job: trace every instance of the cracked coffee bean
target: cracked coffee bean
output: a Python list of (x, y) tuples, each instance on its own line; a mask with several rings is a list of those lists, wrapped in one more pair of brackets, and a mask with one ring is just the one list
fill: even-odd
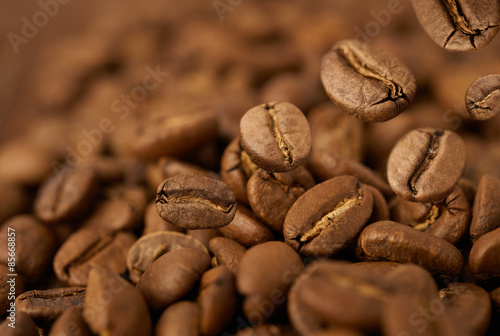
[(189, 229), (216, 229), (228, 225), (235, 217), (237, 205), (234, 193), (228, 185), (218, 180), (200, 175), (179, 175), (166, 179), (157, 189), (156, 203), (158, 214), (166, 221), (182, 228)]
[(444, 49), (451, 51), (467, 51), (479, 49), (487, 45), (494, 37), (497, 33), (500, 27), (500, 3), (496, 0), (411, 0), (414, 10), (421, 25), (434, 42)]
[(373, 202), (373, 196), (364, 184), (359, 183), (357, 179), (351, 176), (338, 176), (319, 184), (305, 192), (291, 207), (285, 219), (283, 231), (286, 242), (302, 255), (311, 256), (330, 256), (337, 253), (353, 241), (366, 224), (372, 212)]
[(472, 212), (472, 220), (470, 226), (470, 236), (473, 242), (477, 241), (482, 236), (500, 227), (500, 208), (498, 205), (498, 201), (500, 198), (500, 179), (491, 175), (483, 175), (479, 182), (474, 200)]
[(241, 145), (252, 161), (259, 167), (271, 172), (286, 172), (304, 164), (308, 157), (311, 151), (311, 134), (308, 122), (305, 116), (297, 107), (290, 103), (286, 102), (273, 102), (257, 106), (247, 111), (240, 121), (240, 131)]
[(490, 74), (485, 76), (484, 76), (477, 79), (471, 84), (467, 90), (465, 98), (465, 103), (467, 110), (474, 120), (486, 120), (490, 119), (500, 112), (500, 75), (496, 74)]
[(354, 40), (343, 40), (334, 45), (330, 51), (323, 57), (321, 67), (321, 80), (327, 94), (333, 102), (342, 108), (348, 113), (365, 122), (381, 122), (389, 120), (397, 116), (408, 107), (416, 91), (416, 81), (410, 70), (395, 57), (388, 53), (372, 50), (367, 44)]
[(460, 178), (465, 166), (466, 156), (465, 143), (459, 135), (449, 130), (422, 128), (411, 131), (401, 138), (392, 150), (387, 162), (387, 177), (394, 192), (403, 199), (414, 202), (437, 202), (441, 201), (450, 194)]

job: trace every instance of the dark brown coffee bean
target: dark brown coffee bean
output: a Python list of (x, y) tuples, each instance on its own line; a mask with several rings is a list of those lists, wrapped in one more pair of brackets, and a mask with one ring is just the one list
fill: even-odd
[(209, 243), (210, 250), (213, 254), (215, 259), (215, 266), (223, 266), (225, 267), (234, 274), (236, 274), (239, 263), (246, 250), (244, 246), (232, 239), (224, 237), (216, 237), (211, 239)]
[(127, 255), (127, 267), (129, 271), (129, 275), (130, 279), (133, 283), (137, 283), (142, 275), (153, 262), (166, 253), (171, 251), (188, 247), (197, 248), (209, 254), (204, 245), (199, 241), (185, 234), (176, 232), (163, 231), (149, 234), (141, 237), (129, 248)]
[(215, 179), (198, 175), (179, 175), (167, 179), (158, 187), (157, 192), (156, 203), (158, 214), (165, 220), (179, 227), (187, 229), (215, 229), (228, 225), (233, 219), (236, 212), (236, 199), (234, 193), (227, 184)]
[(143, 235), (145, 235), (156, 232), (162, 231), (185, 232), (185, 230), (170, 223), (162, 219), (158, 214), (156, 207), (156, 202), (152, 201), (147, 205), (144, 216), (144, 226)]
[(361, 182), (375, 187), (381, 191), (387, 198), (394, 194), (388, 183), (367, 166), (355, 161), (344, 159), (338, 154), (326, 151), (313, 151), (308, 164), (308, 167), (313, 174), (322, 181), (325, 181), (333, 177), (344, 175), (349, 175), (353, 176)]
[(500, 227), (500, 207), (496, 204), (500, 198), (500, 179), (490, 175), (483, 175), (479, 183), (473, 204), (472, 215), (472, 220), (470, 226), (470, 235), (474, 243), (476, 241), (481, 237), (487, 233), (492, 231)]
[(495, 116), (500, 110), (500, 75), (496, 74), (490, 74), (485, 76), (484, 76), (477, 79), (471, 84), (467, 90), (465, 98), (465, 104), (468, 111), (474, 120), (488, 120)]
[(386, 200), (380, 191), (376, 188), (370, 185), (366, 185), (367, 189), (369, 190), (372, 195), (373, 199), (373, 208), (371, 216), (367, 223), (372, 223), (377, 221), (386, 220), (390, 220), (390, 210)]
[(195, 248), (186, 248), (166, 253), (155, 261), (144, 273), (137, 284), (137, 288), (141, 291), (147, 302), (149, 307), (154, 310), (159, 310), (184, 297), (194, 286), (200, 278), (204, 271), (210, 267), (210, 258), (207, 253)]
[(402, 263), (414, 263), (426, 269), (433, 274), (449, 276), (457, 276), (462, 273), (463, 263), (463, 257), (456, 247), (449, 242), (399, 223), (388, 221), (381, 221), (367, 226), (361, 233), (358, 238), (356, 251), (356, 255), (363, 260), (370, 260), (375, 261), (380, 260), (397, 262)]
[(498, 228), (484, 235), (475, 242), (470, 251), (469, 258), (469, 264), (473, 273), (477, 277), (487, 279), (500, 277), (500, 228)]
[(156, 325), (154, 333), (155, 336), (177, 335), (180, 336), (200, 336), (200, 307), (195, 302), (187, 301), (180, 301), (169, 306), (161, 315)]
[(249, 178), (247, 185), (247, 192), (250, 205), (256, 216), (277, 232), (282, 232), (283, 228), (283, 222), (289, 209), (296, 200), (307, 190), (311, 188), (315, 185), (314, 179), (305, 167), (299, 167), (286, 173), (274, 173), (259, 169)]
[(0, 250), (0, 263), (7, 265), (15, 258), (15, 269), (22, 274), (27, 282), (34, 282), (50, 268), (51, 261), (57, 247), (55, 238), (50, 230), (40, 223), (36, 218), (29, 215), (18, 215), (3, 223), (0, 232), (0, 244), (2, 247)]
[(236, 314), (238, 303), (234, 275), (226, 267), (222, 266), (209, 270), (203, 274), (200, 284), (200, 291), (197, 300), (200, 310), (200, 330), (202, 335), (211, 336), (221, 335), (223, 332), (233, 320)]
[(449, 313), (451, 315), (459, 330), (463, 331), (467, 335), (475, 335), (479, 336), (485, 334), (489, 324), (491, 315), (491, 303), (489, 295), (485, 290), (478, 286), (468, 283), (451, 283), (448, 287), (441, 289), (439, 293), (441, 299)]
[(311, 151), (311, 135), (308, 122), (304, 115), (297, 107), (290, 103), (284, 102), (274, 102), (260, 105), (259, 105), (247, 111), (241, 119), (240, 126), (240, 131), (241, 145), (252, 161), (258, 166), (268, 171), (275, 172), (284, 172), (289, 171), (305, 163)]
[(373, 198), (366, 186), (360, 183), (353, 176), (338, 176), (317, 185), (306, 192), (292, 205), (285, 219), (283, 231), (286, 242), (302, 255), (313, 256), (327, 256), (334, 255), (353, 241), (366, 224), (372, 212)]
[(447, 196), (445, 200), (436, 204), (428, 203), (420, 203), (408, 202), (398, 197), (392, 209), (392, 219), (396, 222), (410, 226), (417, 230), (425, 232), (445, 240), (453, 244), (458, 243), (466, 233), (470, 222), (471, 214), (468, 200), (458, 185), (451, 194)]
[(57, 319), (53, 324), (49, 332), (49, 336), (91, 336), (92, 334), (88, 326), (84, 320), (79, 309), (74, 307), (64, 311)]
[(237, 332), (234, 336), (297, 336), (299, 335), (292, 327), (284, 325), (267, 324), (263, 324), (255, 327), (246, 328)]
[(348, 113), (365, 122), (382, 122), (394, 118), (408, 107), (416, 91), (416, 82), (410, 70), (394, 56), (386, 52), (372, 50), (369, 45), (355, 40), (343, 40), (334, 45), (330, 51), (323, 57), (321, 67), (321, 80), (327, 94), (334, 103), (341, 107)]
[(74, 218), (83, 213), (91, 205), (97, 190), (97, 178), (95, 173), (92, 169), (77, 168), (72, 171), (65, 174), (54, 175), (42, 185), (35, 200), (34, 209), (36, 215), (45, 222), (55, 222), (64, 219), (69, 219)]
[(252, 211), (241, 205), (238, 205), (235, 217), (229, 225), (222, 227), (218, 229), (224, 236), (233, 239), (237, 242), (247, 247), (253, 246), (265, 242), (270, 241), (275, 239), (273, 234), (269, 227), (268, 227), (259, 220)]
[(105, 269), (99, 268), (93, 268), (89, 274), (87, 288), (87, 292), (83, 309), (83, 316), (93, 333), (101, 335), (149, 335), (152, 328), (150, 315), (145, 301), (139, 290), (117, 274)]
[(37, 328), (33, 320), (28, 314), (18, 311), (15, 315), (15, 323), (12, 328), (12, 321), (8, 318), (3, 321), (0, 325), (0, 334), (3, 336), (39, 336)]
[(38, 325), (47, 327), (66, 310), (72, 307), (82, 308), (86, 293), (85, 287), (66, 287), (64, 288), (56, 288), (44, 290), (33, 290), (25, 292), (16, 298), (16, 311), (26, 313), (32, 317)]
[(287, 292), (293, 282), (303, 269), (303, 264), (298, 254), (291, 248), (287, 245), (281, 242), (266, 242), (250, 248), (242, 257), (237, 271), (236, 284), (239, 293), (244, 296), (243, 309), (245, 315), (253, 325), (261, 324), (269, 320), (274, 316), (278, 315), (285, 306)]
[(11, 217), (23, 211), (26, 207), (28, 203), (28, 196), (21, 186), (17, 185), (8, 182), (0, 181), (0, 204), (4, 205), (0, 209), (0, 223), (2, 223)]
[(89, 272), (94, 267), (101, 267), (113, 271), (119, 275), (126, 271), (126, 256), (129, 249), (134, 243), (136, 239), (134, 235), (127, 232), (111, 231), (95, 228), (82, 228), (71, 235), (59, 249), (56, 254), (53, 261), (54, 271), (58, 278), (64, 282), (73, 285), (86, 285)]
[(406, 200), (416, 202), (439, 202), (449, 195), (460, 178), (465, 166), (466, 155), (464, 142), (458, 134), (448, 130), (421, 128), (407, 133), (394, 147), (389, 157), (387, 165), (387, 174), (390, 185), (396, 194)]
[(491, 41), (498, 31), (500, 24), (500, 4), (494, 0), (468, 1), (446, 0), (442, 1), (434, 0), (427, 0), (421, 1), (411, 0), (412, 4), (421, 25), (434, 42), (443, 48), (450, 51), (467, 51), (479, 49), (485, 46)]

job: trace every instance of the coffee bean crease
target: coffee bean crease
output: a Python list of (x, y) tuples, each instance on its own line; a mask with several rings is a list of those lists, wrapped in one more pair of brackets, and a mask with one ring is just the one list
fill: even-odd
[(292, 164), (293, 160), (291, 151), (290, 151), (288, 146), (284, 139), (281, 131), (279, 127), (279, 123), (275, 107), (275, 104), (266, 104), (265, 108), (267, 109), (271, 118), (271, 122), (272, 126), (273, 134), (280, 150), (283, 156), (283, 161)]
[(228, 206), (222, 206), (203, 198), (192, 196), (169, 196), (162, 191), (158, 195), (156, 203), (167, 204), (179, 204), (198, 203), (215, 209), (225, 213), (229, 213), (233, 207), (233, 203)]
[(432, 132), (434, 133), (430, 133), (424, 132), (429, 135), (429, 142), (426, 155), (424, 156), (414, 172), (411, 176), (408, 185), (414, 196), (419, 192), (416, 189), (416, 185), (418, 180), (421, 176), (429, 167), (432, 161), (436, 156), (439, 145), (440, 137), (445, 133), (439, 129)]

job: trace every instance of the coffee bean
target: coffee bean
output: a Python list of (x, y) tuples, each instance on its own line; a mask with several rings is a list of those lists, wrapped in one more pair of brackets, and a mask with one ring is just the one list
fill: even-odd
[(247, 111), (241, 119), (240, 128), (241, 145), (252, 161), (258, 166), (268, 171), (275, 172), (284, 172), (289, 171), (305, 163), (311, 151), (311, 135), (308, 122), (304, 115), (297, 107), (290, 103), (284, 102), (273, 102), (265, 104), (259, 105)]
[(423, 128), (411, 131), (398, 141), (389, 157), (387, 167), (387, 174), (390, 185), (396, 194), (406, 200), (414, 202), (439, 202), (449, 195), (458, 181), (464, 169), (466, 156), (464, 143), (460, 136), (450, 130)]
[(81, 312), (78, 308), (72, 307), (72, 308), (65, 310), (57, 319), (53, 324), (49, 332), (49, 336), (91, 336), (92, 334), (88, 326), (82, 317)]
[(284, 243), (275, 241), (260, 244), (249, 249), (242, 257), (237, 271), (236, 282), (237, 288), (239, 293), (244, 296), (243, 305), (243, 311), (250, 322), (255, 325), (263, 323), (278, 315), (284, 309), (288, 290), (295, 279), (303, 271), (303, 265), (299, 256), (294, 250)]
[(489, 295), (485, 290), (478, 286), (468, 283), (450, 283), (447, 287), (440, 290), (439, 295), (450, 315), (452, 315), (458, 329), (462, 331), (467, 335), (484, 335), (488, 327), (491, 315), (491, 303)]
[(199, 336), (200, 334), (199, 324), (200, 318), (200, 307), (195, 302), (187, 301), (180, 301), (169, 306), (161, 315), (157, 323), (154, 334), (157, 336), (164, 335), (193, 336)]
[(156, 207), (156, 202), (152, 200), (146, 207), (144, 218), (144, 226), (143, 235), (145, 235), (156, 232), (162, 231), (185, 232), (185, 230), (170, 223), (162, 219), (158, 214)]
[(101, 267), (115, 272), (120, 274), (126, 271), (126, 254), (137, 238), (132, 234), (127, 232), (112, 231), (94, 228), (82, 228), (71, 235), (59, 249), (56, 254), (53, 261), (54, 271), (58, 278), (64, 282), (73, 285), (86, 285), (89, 272), (94, 267)]
[(483, 279), (495, 278), (500, 277), (500, 258), (498, 257), (500, 254), (500, 228), (497, 229), (485, 234), (475, 242), (470, 251), (469, 258), (469, 264), (474, 275)]
[(238, 301), (236, 292), (234, 275), (226, 267), (222, 266), (209, 270), (203, 274), (200, 284), (200, 291), (197, 300), (200, 310), (200, 330), (202, 335), (210, 336), (221, 335), (233, 320), (236, 314)]
[(348, 113), (365, 122), (381, 122), (389, 120), (397, 116), (408, 107), (416, 91), (416, 82), (410, 70), (395, 57), (388, 53), (374, 50), (366, 44), (356, 40), (343, 40), (334, 45), (330, 51), (324, 55), (321, 65), (321, 80), (327, 94), (333, 102), (342, 108)]
[(223, 266), (225, 267), (234, 274), (236, 274), (237, 268), (242, 257), (246, 251), (245, 247), (234, 240), (224, 237), (216, 237), (211, 239), (209, 243), (210, 250), (213, 254), (215, 259), (215, 266)]
[(449, 51), (467, 51), (479, 49), (485, 46), (491, 41), (498, 31), (500, 24), (500, 4), (494, 0), (468, 1), (447, 0), (443, 1), (431, 0), (418, 1), (412, 0), (412, 4), (418, 19), (423, 28), (436, 44)]
[(97, 334), (116, 335), (150, 335), (152, 327), (151, 324), (151, 319), (146, 303), (139, 290), (124, 279), (118, 275), (108, 270), (100, 268), (93, 268), (89, 274), (87, 288), (87, 292), (83, 309), (83, 316), (93, 333)]
[(198, 175), (180, 175), (167, 179), (158, 187), (157, 192), (156, 203), (158, 214), (165, 220), (179, 227), (187, 229), (201, 229), (218, 228), (228, 225), (233, 219), (236, 212), (236, 199), (234, 194), (228, 185), (216, 179)]
[(307, 190), (311, 188), (315, 185), (315, 181), (309, 172), (303, 167), (299, 167), (286, 173), (274, 173), (259, 169), (249, 178), (247, 185), (247, 192), (250, 205), (256, 216), (274, 230), (281, 233), (283, 229), (283, 222), (289, 209), (296, 200)]
[(483, 175), (480, 180), (474, 200), (472, 212), (472, 220), (470, 226), (470, 235), (474, 243), (476, 241), (481, 237), (487, 233), (492, 231), (500, 227), (500, 209), (497, 205), (497, 202), (500, 196), (500, 179), (497, 178), (491, 175)]
[(471, 84), (467, 90), (465, 98), (465, 104), (468, 111), (474, 120), (488, 120), (495, 116), (500, 110), (500, 75), (496, 74), (490, 74), (485, 76), (484, 76), (477, 79)]
[(133, 244), (128, 251), (127, 258), (127, 267), (129, 271), (129, 275), (130, 279), (133, 283), (137, 283), (142, 275), (153, 262), (166, 253), (187, 247), (197, 248), (207, 253), (208, 252), (204, 245), (199, 241), (183, 233), (163, 231), (144, 235)]
[(137, 283), (137, 288), (141, 291), (147, 302), (149, 307), (154, 310), (160, 310), (184, 297), (194, 286), (200, 278), (204, 271), (210, 267), (210, 258), (208, 254), (199, 249), (187, 247), (183, 249), (171, 251), (158, 258), (144, 273)]
[(460, 187), (457, 186), (452, 193), (445, 198), (442, 202), (436, 203), (420, 203), (408, 202), (398, 197), (392, 209), (392, 219), (397, 222), (410, 226), (420, 231), (426, 232), (454, 244), (458, 243), (466, 234), (470, 221), (471, 213), (468, 201)]
[(72, 307), (82, 308), (83, 307), (86, 291), (84, 287), (66, 287), (62, 288), (56, 288), (44, 290), (33, 290), (25, 292), (17, 297), (15, 302), (16, 310), (30, 315), (37, 324), (45, 327), (56, 319), (66, 310)]
[(353, 176), (338, 176), (317, 185), (306, 192), (292, 205), (285, 219), (283, 231), (286, 242), (302, 255), (313, 256), (329, 256), (337, 253), (353, 241), (366, 224), (372, 212), (373, 198), (366, 186), (360, 183)]
[(18, 311), (15, 317), (15, 328), (8, 325), (12, 322), (8, 319), (5, 319), (0, 325), (0, 334), (3, 336), (39, 336), (37, 328), (33, 320), (28, 314)]
[(379, 260), (403, 263), (413, 263), (421, 266), (433, 274), (448, 276), (457, 276), (462, 273), (463, 263), (463, 257), (456, 247), (450, 243), (437, 237), (431, 235), (414, 229), (408, 226), (394, 222), (388, 221), (381, 221), (367, 226), (359, 235), (357, 243), (356, 254), (360, 259), (375, 261)]

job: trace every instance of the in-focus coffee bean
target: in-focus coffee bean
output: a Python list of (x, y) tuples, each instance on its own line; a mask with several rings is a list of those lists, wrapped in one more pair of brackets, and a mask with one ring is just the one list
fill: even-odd
[(488, 120), (495, 116), (500, 110), (500, 74), (490, 74), (485, 76), (484, 76), (477, 79), (471, 84), (467, 90), (465, 98), (465, 103), (467, 110), (474, 120)]

